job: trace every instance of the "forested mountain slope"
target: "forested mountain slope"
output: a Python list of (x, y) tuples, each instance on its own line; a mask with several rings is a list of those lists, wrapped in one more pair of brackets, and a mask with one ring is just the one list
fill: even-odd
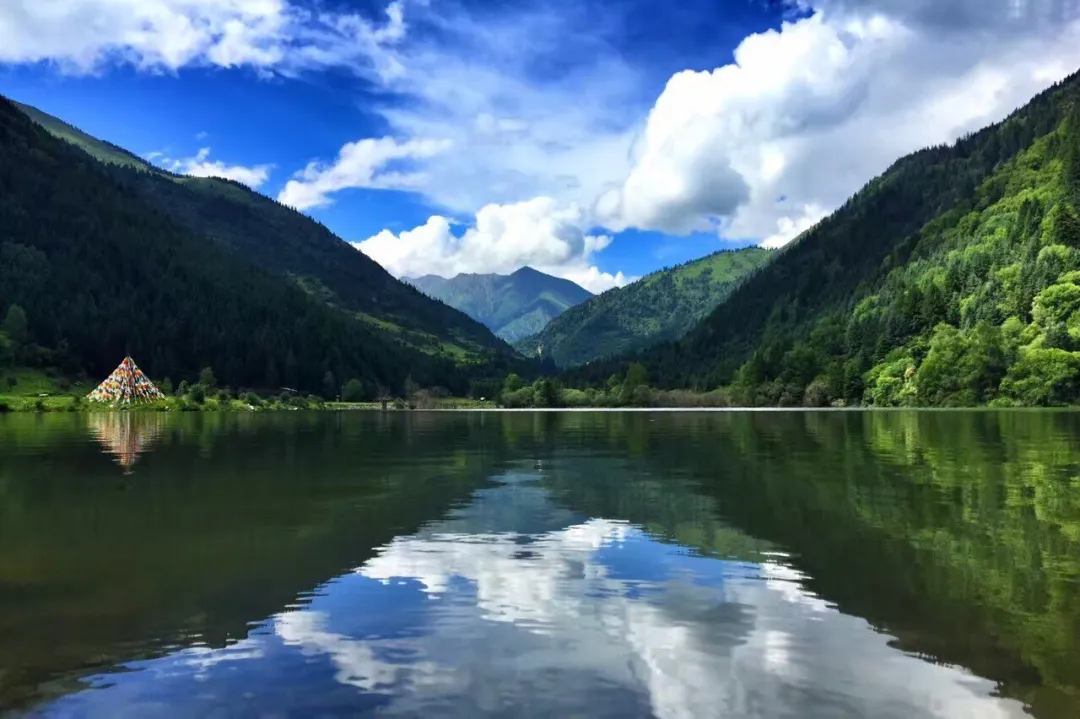
[(314, 297), (352, 312), (381, 333), (393, 334), (395, 338), (432, 354), (442, 353), (458, 361), (487, 362), (495, 355), (510, 356), (513, 351), (481, 325), (445, 304), (432, 301), (410, 286), (395, 279), (379, 265), (314, 220), (238, 183), (218, 178), (199, 178), (175, 175), (152, 166), (123, 149), (90, 136), (52, 116), (26, 105), (19, 108), (54, 135), (77, 145), (105, 163), (104, 168), (131, 193), (192, 232), (211, 239), (269, 271), (288, 277)]
[[(731, 384), (741, 401), (759, 404), (824, 404), (837, 401), (881, 405), (965, 405), (987, 403), (1054, 404), (1080, 402), (1080, 220), (1076, 214), (1080, 188), (1080, 78), (1076, 75), (1043, 93), (1004, 121), (948, 146), (924, 150), (900, 160), (733, 293), (681, 343), (665, 345), (642, 357), (653, 381), (664, 385), (703, 387)], [(620, 367), (615, 363), (577, 375), (577, 381), (595, 381)]]
[(509, 343), (537, 333), (566, 310), (593, 297), (589, 291), (568, 280), (551, 276), (528, 267), (524, 267), (509, 275), (487, 274), (460, 274), (448, 279), (434, 275), (427, 275), (407, 281), (426, 294), (464, 312), (486, 326)]
[(545, 357), (551, 357), (561, 367), (578, 365), (603, 357), (610, 357), (681, 337), (734, 290), (736, 286), (772, 256), (771, 251), (755, 247), (731, 251), (721, 251), (682, 265), (657, 271), (625, 287), (609, 290), (569, 310), (554, 320), (537, 335), (518, 342), (515, 346), (524, 354), (533, 356), (541, 346)]
[(210, 364), (223, 384), (273, 388), (283, 385), (319, 392), (328, 371), (341, 380), (357, 376), (373, 391), (377, 383), (397, 389), (410, 371), (417, 382), (463, 390), (469, 380), (450, 360), (411, 349), (309, 294), (295, 284), (254, 265), (215, 242), (192, 232), (140, 201), (107, 167), (75, 146), (54, 137), (0, 97), (0, 314), (7, 314), (13, 304), (24, 309), (27, 320), (22, 337), (7, 337), (0, 348), (10, 354), (13, 341), (22, 360), (103, 376), (128, 352), (155, 378), (194, 379), (200, 368)]

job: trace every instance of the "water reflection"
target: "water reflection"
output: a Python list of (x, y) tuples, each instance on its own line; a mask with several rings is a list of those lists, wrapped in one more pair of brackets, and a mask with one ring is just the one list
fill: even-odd
[(123, 411), (102, 413), (92, 413), (87, 416), (88, 427), (106, 451), (113, 455), (116, 462), (125, 470), (125, 474), (129, 473), (141, 453), (147, 451), (152, 443), (163, 434), (167, 419), (162, 414), (149, 412), (135, 413)]
[(1071, 719), (1080, 714), (1080, 455), (1077, 413), (468, 414), (328, 414), (167, 416), (138, 469), (154, 481), (120, 482), (77, 415), (0, 418), (0, 709), (19, 708), (55, 716), (352, 716), (374, 712), (411, 716), (960, 716)]
[[(98, 677), (98, 689), (68, 696), (45, 708), (45, 713), (97, 716), (194, 716), (228, 705), (241, 715), (352, 711), (366, 708), (400, 716), (655, 716), (664, 718), (738, 716), (1021, 717), (1020, 704), (992, 698), (992, 684), (952, 668), (927, 663), (895, 650), (862, 620), (844, 615), (802, 587), (799, 574), (774, 552), (753, 561), (694, 557), (623, 521), (572, 515), (554, 503), (537, 475), (519, 470), (499, 477), (497, 486), (477, 492), (468, 505), (412, 535), (395, 538), (362, 566), (324, 585), (303, 607), (279, 613), (256, 628), (247, 638), (223, 650), (193, 649), (129, 666), (138, 672)], [(521, 518), (532, 525), (528, 534), (518, 530)]]

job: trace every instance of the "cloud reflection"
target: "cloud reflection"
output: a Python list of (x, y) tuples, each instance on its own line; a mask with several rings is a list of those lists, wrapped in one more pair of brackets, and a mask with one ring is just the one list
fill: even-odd
[(412, 535), (396, 538), (360, 567), (323, 585), (305, 607), (280, 613), (228, 649), (191, 649), (139, 664), (143, 671), (113, 676), (109, 688), (65, 697), (54, 708), (83, 716), (117, 716), (116, 709), (163, 697), (156, 716), (189, 716), (236, 704), (253, 716), (284, 712), (358, 715), (369, 710), (397, 716), (654, 716), (664, 719), (712, 717), (924, 717), (996, 719), (1025, 716), (1019, 703), (993, 697), (993, 684), (954, 668), (923, 662), (896, 649), (861, 618), (845, 615), (806, 589), (803, 576), (776, 553), (757, 563), (691, 556), (680, 546), (660, 543), (636, 526), (610, 519), (577, 517), (555, 505), (535, 475), (512, 475), (500, 485), (477, 493), (470, 505)]
[[(396, 538), (355, 574), (386, 586), (407, 582), (427, 596), (423, 630), (411, 637), (364, 639), (355, 635), (346, 616), (320, 610), (317, 598), (310, 610), (287, 613), (277, 619), (277, 633), (288, 643), (332, 656), (340, 679), (368, 691), (383, 691), (394, 697), (385, 711), (404, 714), (466, 704), (477, 691), (496, 697), (483, 711), (557, 703), (559, 711), (598, 711), (589, 687), (616, 686), (626, 690), (611, 714), (630, 713), (639, 699), (651, 714), (664, 719), (723, 716), (835, 716), (837, 712), (868, 716), (1021, 717), (1019, 704), (988, 699), (991, 683), (919, 661), (894, 650), (861, 619), (845, 616), (802, 587), (803, 575), (774, 556), (758, 565), (687, 557), (623, 522), (593, 518), (568, 527), (525, 535), (487, 525), (484, 531), (460, 532), (479, 516), (498, 517), (481, 505), (521, 488), (510, 486), (495, 490), (455, 518), (414, 536)], [(627, 564), (623, 555), (631, 555), (636, 577), (612, 569)], [(394, 654), (410, 657), (407, 662), (382, 658)], [(544, 672), (554, 672), (559, 681), (545, 681)]]

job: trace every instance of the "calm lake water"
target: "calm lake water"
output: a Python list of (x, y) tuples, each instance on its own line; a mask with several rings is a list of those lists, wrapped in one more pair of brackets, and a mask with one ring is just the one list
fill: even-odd
[(0, 714), (58, 717), (282, 717), (385, 715), (439, 717), (1006, 717), (1077, 718), (1080, 709), (1080, 414), (1058, 412), (356, 413), (26, 415), (0, 416)]

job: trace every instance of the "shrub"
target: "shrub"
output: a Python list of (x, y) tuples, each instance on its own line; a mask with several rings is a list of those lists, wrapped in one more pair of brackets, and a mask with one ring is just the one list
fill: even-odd
[(188, 396), (192, 401), (198, 404), (202, 404), (206, 398), (206, 391), (204, 385), (198, 384), (191, 387), (189, 391)]
[(342, 400), (346, 402), (359, 402), (364, 400), (365, 396), (365, 392), (363, 384), (359, 379), (353, 378), (348, 381), (344, 386), (342, 392)]
[(515, 391), (503, 392), (500, 399), (503, 406), (509, 408), (521, 408), (534, 406), (534, 394), (533, 387), (528, 386)]
[(823, 376), (819, 376), (812, 381), (806, 388), (803, 398), (803, 404), (808, 407), (825, 407), (829, 405), (833, 399), (827, 378)]
[(561, 403), (567, 407), (586, 407), (592, 404), (591, 399), (586, 391), (569, 388), (561, 391)]
[(631, 398), (632, 406), (639, 407), (650, 407), (663, 403), (658, 401), (656, 394), (651, 388), (644, 384), (638, 384), (634, 389)]
[(10, 405), (6, 401), (0, 400), (0, 414), (7, 413), (11, 411)]
[(284, 400), (284, 403), (300, 409), (308, 409), (310, 404), (309, 398), (299, 395), (295, 395)]
[(43, 399), (39, 398), (34, 402), (34, 407), (37, 412), (45, 412), (46, 408)]

